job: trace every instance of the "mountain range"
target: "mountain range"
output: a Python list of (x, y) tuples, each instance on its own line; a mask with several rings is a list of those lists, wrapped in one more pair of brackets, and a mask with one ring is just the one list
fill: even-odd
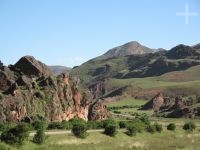
[[(119, 92), (115, 92), (115, 90), (127, 93), (127, 88), (133, 91), (137, 91), (137, 89), (141, 89), (141, 91), (144, 91), (142, 85), (136, 82), (140, 80), (143, 81), (152, 79), (152, 84), (159, 87), (160, 82), (155, 82), (155, 80), (166, 80), (163, 78), (168, 72), (168, 76), (173, 76), (174, 71), (184, 71), (191, 68), (191, 67), (200, 65), (200, 57), (199, 44), (193, 46), (189, 46), (181, 44), (174, 47), (169, 50), (159, 49), (154, 49), (148, 48), (136, 42), (130, 42), (121, 46), (113, 48), (103, 55), (90, 60), (82, 65), (71, 70), (70, 75), (80, 77), (81, 81), (83, 85), (91, 90), (95, 98), (99, 98), (106, 97), (111, 93), (121, 93)], [(146, 93), (145, 91), (142, 95), (138, 93), (131, 95), (135, 97), (145, 97)], [(177, 80), (181, 79), (184, 81), (183, 77), (177, 76), (177, 79), (172, 80)], [(151, 92), (148, 93), (147, 96), (152, 96), (157, 93), (150, 94)], [(124, 51), (125, 48), (131, 49), (131, 52), (127, 50)], [(168, 88), (166, 88), (165, 93), (167, 90), (169, 94)], [(120, 54), (124, 56), (116, 56)], [(137, 45), (139, 45), (139, 49)], [(181, 88), (179, 87), (177, 90)], [(164, 88), (160, 88), (160, 90)], [(137, 50), (140, 49), (140, 51)], [(165, 85), (162, 86), (165, 87)]]

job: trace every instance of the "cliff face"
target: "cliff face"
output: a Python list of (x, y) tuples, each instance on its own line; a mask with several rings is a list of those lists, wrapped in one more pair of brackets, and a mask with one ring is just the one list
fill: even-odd
[[(57, 76), (53, 76), (51, 72), (46, 65), (38, 61), (34, 58), (30, 56), (25, 56), (18, 61), (15, 65), (11, 65), (8, 67), (2, 66), (0, 69), (0, 121), (4, 122), (9, 121), (20, 121), (25, 119), (30, 121), (37, 117), (44, 118), (50, 121), (59, 121), (68, 120), (75, 117), (81, 118), (85, 120), (88, 120), (89, 111), (92, 106), (92, 97), (88, 91), (80, 87), (78, 78), (69, 77), (69, 75), (64, 73)], [(105, 116), (102, 118), (108, 118)]]

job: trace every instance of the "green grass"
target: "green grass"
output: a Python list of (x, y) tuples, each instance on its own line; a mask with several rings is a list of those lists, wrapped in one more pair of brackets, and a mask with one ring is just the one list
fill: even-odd
[[(148, 115), (149, 116), (150, 116), (154, 113), (153, 112), (152, 110), (145, 111), (143, 110), (139, 110), (140, 106), (144, 105), (147, 101), (145, 100), (140, 99), (142, 100), (140, 100), (129, 97), (123, 99), (122, 100), (108, 103), (107, 106), (109, 108), (115, 107), (117, 108), (110, 111), (118, 110), (117, 111), (121, 113), (119, 114), (129, 115), (133, 115), (135, 113), (140, 114), (144, 114), (144, 113)], [(124, 106), (130, 106), (134, 108), (119, 108)]]
[(113, 102), (107, 104), (108, 107), (119, 106), (131, 105), (134, 106), (132, 105), (139, 106), (143, 105), (148, 101), (142, 100), (140, 100), (128, 97), (129, 98), (125, 98), (119, 101)]
[(127, 150), (131, 150), (129, 149), (138, 150), (174, 150), (178, 149), (187, 150), (194, 150), (199, 149), (200, 145), (200, 134), (197, 130), (193, 133), (189, 134), (185, 133), (186, 132), (181, 129), (179, 129), (174, 132), (170, 131), (166, 131), (166, 130), (161, 133), (157, 133), (153, 134), (147, 133), (146, 132), (140, 133), (133, 137), (129, 137), (129, 136), (125, 134), (125, 130), (120, 130), (116, 136), (117, 137), (110, 137), (105, 135), (100, 132), (95, 132), (89, 133), (89, 136), (85, 139), (81, 139), (77, 138), (70, 134), (58, 135), (50, 135), (45, 144), (41, 145), (37, 145), (32, 143), (30, 138), (28, 142), (22, 147), (19, 149), (24, 150), (66, 150), (64, 149), (71, 150), (75, 150), (73, 149), (80, 150), (122, 150), (120, 149)]

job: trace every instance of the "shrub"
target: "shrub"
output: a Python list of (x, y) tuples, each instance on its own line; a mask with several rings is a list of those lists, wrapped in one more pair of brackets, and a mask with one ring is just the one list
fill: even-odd
[(36, 121), (32, 123), (32, 127), (33, 126), (35, 130), (45, 130), (47, 127), (47, 123), (43, 121)]
[(119, 123), (119, 127), (122, 128), (126, 128), (127, 124), (127, 121), (120, 121)]
[(82, 138), (86, 138), (87, 134), (86, 130), (87, 132), (87, 124), (84, 120), (80, 119), (77, 119), (79, 120), (75, 120), (77, 121), (73, 123), (72, 132), (76, 137)]
[(129, 124), (129, 126), (128, 124), (126, 128), (127, 130), (126, 134), (127, 132), (127, 135), (131, 136), (135, 136), (137, 132), (137, 126), (136, 128), (135, 124)]
[(184, 130), (187, 131), (192, 132), (196, 127), (195, 123), (190, 121), (190, 122), (185, 123), (183, 127)]
[(17, 126), (3, 132), (2, 132), (1, 136), (1, 140), (7, 143), (8, 144), (15, 145), (19, 145), (19, 146), (23, 144), (23, 142), (27, 139), (29, 135), (28, 130), (28, 128), (26, 124), (18, 124)]
[(46, 139), (46, 135), (45, 134), (44, 129), (41, 129), (37, 130), (37, 131), (33, 138), (33, 142), (37, 144), (43, 144), (44, 143)]
[(149, 125), (149, 127), (148, 125), (146, 129), (147, 131), (147, 132), (151, 133), (155, 133), (156, 132), (156, 128), (155, 125)]
[(107, 120), (104, 125), (104, 133), (107, 135), (111, 136), (115, 136), (117, 134), (118, 124), (113, 120)]
[(134, 124), (135, 128), (136, 126), (137, 132), (141, 132), (140, 133), (144, 131), (147, 126), (144, 122), (138, 119), (136, 119), (128, 123), (130, 124)]
[(60, 122), (52, 122), (48, 125), (47, 129), (63, 129), (63, 127)]
[(60, 128), (68, 130), (70, 129), (71, 131), (72, 127), (72, 123), (68, 121), (64, 121), (60, 123), (62, 124), (61, 125)]
[(171, 123), (167, 125), (167, 130), (175, 131), (174, 130), (176, 129), (176, 125), (173, 123)]
[(161, 133), (163, 129), (161, 124), (155, 123), (154, 125), (157, 132)]

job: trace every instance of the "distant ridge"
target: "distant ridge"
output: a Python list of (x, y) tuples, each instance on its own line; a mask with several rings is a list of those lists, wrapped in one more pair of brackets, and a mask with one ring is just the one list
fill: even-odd
[(56, 75), (58, 75), (62, 73), (68, 72), (72, 69), (71, 68), (63, 66), (56, 65), (54, 66), (48, 66), (51, 71)]

